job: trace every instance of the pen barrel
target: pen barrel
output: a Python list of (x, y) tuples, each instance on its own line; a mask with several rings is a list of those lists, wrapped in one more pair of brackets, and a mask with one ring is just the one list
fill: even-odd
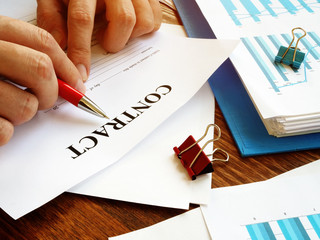
[(73, 88), (63, 81), (59, 79), (58, 80), (59, 92), (59, 96), (60, 96), (69, 102), (78, 107), (78, 105), (80, 101), (84, 96), (85, 95)]

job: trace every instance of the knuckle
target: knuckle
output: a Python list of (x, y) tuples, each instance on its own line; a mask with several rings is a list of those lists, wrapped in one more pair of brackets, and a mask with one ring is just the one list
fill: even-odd
[[(45, 54), (39, 54), (38, 56), (34, 58), (34, 63), (35, 73), (39, 80), (50, 80), (52, 77), (53, 65), (51, 60), (49, 56)], [(41, 81), (37, 81), (35, 82), (39, 82)]]
[(17, 114), (16, 119), (14, 122), (15, 125), (19, 125), (32, 119), (33, 117), (36, 113), (38, 109), (38, 104), (39, 104), (37, 99), (34, 95), (30, 94), (28, 94), (22, 99), (21, 100), (21, 105), (20, 109)]
[(82, 9), (73, 9), (72, 11), (71, 9), (69, 16), (68, 16), (70, 21), (79, 24), (87, 26), (93, 24), (93, 20), (89, 13), (85, 11)]
[(40, 29), (37, 29), (38, 33), (37, 36), (39, 39), (39, 47), (40, 51), (45, 52), (49, 52), (50, 50), (54, 50), (56, 47), (56, 42), (52, 35), (46, 31), (42, 29), (38, 28)]
[(14, 131), (14, 128), (12, 124), (8, 121), (0, 118), (0, 146), (2, 146), (8, 143), (12, 136)]
[(129, 11), (123, 11), (123, 12), (119, 14), (118, 19), (119, 24), (123, 26), (129, 27), (133, 27), (136, 23), (136, 17), (134, 13)]
[(148, 33), (153, 31), (155, 26), (154, 27), (154, 23), (153, 19), (144, 19), (144, 20), (139, 23), (139, 25), (137, 22), (136, 27), (141, 34)]
[(44, 30), (40, 28), (38, 30), (38, 35), (40, 39), (40, 44), (41, 44), (40, 48), (43, 49), (53, 49), (56, 45), (56, 43), (52, 35), (45, 30)]

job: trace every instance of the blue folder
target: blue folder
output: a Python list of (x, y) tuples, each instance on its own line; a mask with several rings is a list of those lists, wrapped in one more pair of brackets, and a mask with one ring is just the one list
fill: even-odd
[[(320, 147), (320, 133), (302, 135), (278, 138), (269, 135), (262, 122), (252, 102), (243, 86), (241, 81), (231, 61), (229, 59), (208, 79), (209, 83), (235, 141), (240, 152), (243, 157), (266, 154), (315, 149)], [(202, 13), (195, 0), (173, 0), (188, 36), (195, 38), (216, 38), (211, 28)]]

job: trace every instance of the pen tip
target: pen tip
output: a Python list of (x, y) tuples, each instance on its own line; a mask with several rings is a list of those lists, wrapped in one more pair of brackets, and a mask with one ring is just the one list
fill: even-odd
[(108, 119), (110, 118), (104, 113), (104, 110), (103, 112), (100, 108), (99, 111), (96, 111), (97, 115), (98, 113), (100, 117)]
[(109, 118), (102, 109), (99, 109), (98, 113), (101, 115), (99, 116), (107, 119), (109, 119)]

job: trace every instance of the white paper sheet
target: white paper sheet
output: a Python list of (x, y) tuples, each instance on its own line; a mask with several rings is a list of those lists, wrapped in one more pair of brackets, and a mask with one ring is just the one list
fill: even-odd
[[(211, 185), (211, 174), (207, 174), (198, 178), (196, 181), (190, 181), (186, 172), (172, 150), (173, 146), (180, 145), (185, 139), (190, 134), (197, 138), (202, 136), (207, 125), (214, 122), (214, 97), (207, 82), (197, 93), (192, 99), (171, 116), (132, 150), (119, 161), (111, 166), (72, 188), (68, 191), (76, 193), (101, 197), (120, 200), (174, 208), (188, 209), (190, 203), (204, 204), (208, 202)], [(177, 25), (163, 24), (160, 31), (177, 35), (185, 35), (183, 28)]]
[(309, 163), (300, 167), (296, 168), (292, 170), (281, 174), (269, 180), (287, 177), (292, 177), (310, 175), (316, 175), (320, 173), (320, 160), (316, 160), (316, 161)]
[(151, 240), (164, 240), (162, 239), (171, 240), (193, 240), (198, 239), (205, 240), (209, 240), (211, 239), (207, 229), (201, 213), (200, 208), (196, 208), (172, 218), (156, 224), (149, 227), (118, 236), (109, 238), (111, 240)]
[(0, 149), (0, 205), (3, 210), (16, 219), (49, 201), (53, 198), (118, 160), (194, 95), (218, 66), (227, 58), (236, 45), (238, 41), (223, 41), (192, 39), (173, 37), (158, 32), (130, 42), (124, 50), (116, 54), (105, 54), (98, 45), (92, 48), (92, 65), (91, 74), (87, 83), (87, 96), (92, 99), (111, 117), (110, 121), (103, 120), (82, 111), (60, 99), (55, 107), (48, 111), (39, 112), (32, 121), (16, 128), (14, 137), (8, 144)]
[[(194, 181), (190, 179), (186, 171), (173, 151), (173, 146), (179, 146), (189, 135), (193, 135), (197, 139), (203, 135), (207, 125), (214, 122), (214, 97), (207, 82), (193, 98), (170, 117), (132, 150), (116, 163), (69, 190), (70, 192), (101, 197), (127, 201), (176, 208), (188, 209), (190, 203), (207, 203), (211, 187), (211, 174), (207, 174), (200, 176)], [(198, 144), (205, 144), (204, 140)], [(205, 150), (210, 150), (208, 146)], [(211, 133), (207, 136), (213, 136)]]
[[(272, 228), (270, 235), (276, 235), (278, 239), (303, 239), (301, 238), (284, 238), (285, 230), (286, 226), (280, 229), (279, 224), (279, 220), (291, 221), (293, 218), (297, 218), (297, 222), (302, 222), (303, 227), (310, 239), (318, 239), (320, 235), (316, 236), (315, 227), (310, 225), (309, 217), (320, 213), (320, 189), (319, 191), (320, 178), (319, 174), (310, 174), (306, 175), (276, 178), (266, 181), (236, 186), (212, 189), (211, 192), (211, 199), (209, 205), (202, 205), (201, 209), (205, 218), (212, 239), (221, 239), (225, 240), (242, 239), (254, 239), (247, 229), (251, 225), (255, 227), (260, 223), (264, 223)], [(295, 232), (302, 232), (303, 230), (294, 229)], [(272, 238), (261, 238), (261, 236), (256, 239), (274, 239)], [(263, 231), (256, 231), (263, 235)], [(292, 233), (292, 229), (287, 231)], [(265, 227), (260, 225), (261, 229)], [(290, 227), (295, 228), (295, 226)]]

